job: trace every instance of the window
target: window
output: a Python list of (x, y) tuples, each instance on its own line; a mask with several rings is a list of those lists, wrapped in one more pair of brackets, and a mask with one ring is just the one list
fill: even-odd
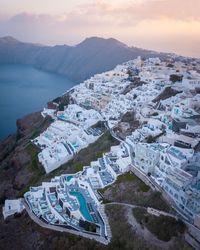
[(178, 196), (175, 192), (174, 196), (177, 200), (178, 198)]
[(182, 201), (184, 205), (185, 203), (185, 198), (181, 197), (181, 201)]
[(170, 165), (170, 163), (167, 157), (165, 159), (165, 163), (169, 165)]

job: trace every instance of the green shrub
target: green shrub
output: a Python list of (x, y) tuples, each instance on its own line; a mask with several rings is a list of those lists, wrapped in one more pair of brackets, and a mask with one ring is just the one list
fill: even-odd
[(183, 77), (184, 76), (180, 75), (179, 75), (174, 74), (170, 75), (170, 81), (174, 82), (173, 83), (177, 82), (181, 82)]

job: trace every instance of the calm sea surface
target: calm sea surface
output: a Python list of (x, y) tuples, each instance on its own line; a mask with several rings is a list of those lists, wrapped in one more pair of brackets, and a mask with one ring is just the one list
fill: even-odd
[(21, 65), (17, 64), (0, 64), (0, 141), (16, 130), (16, 119), (17, 119), (29, 113), (37, 111), (42, 110), (48, 101), (60, 95), (67, 90), (75, 85), (72, 81), (69, 80), (65, 77), (57, 74), (45, 72), (34, 68), (30, 66)]

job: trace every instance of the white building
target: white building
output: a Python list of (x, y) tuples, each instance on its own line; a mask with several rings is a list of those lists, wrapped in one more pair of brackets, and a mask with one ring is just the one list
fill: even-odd
[(135, 146), (135, 152), (134, 165), (146, 174), (153, 174), (155, 170), (156, 165), (160, 164), (159, 163), (160, 157), (160, 153), (165, 149), (166, 145), (162, 144), (154, 143), (150, 144), (146, 143), (137, 143)]
[(3, 212), (4, 219), (5, 219), (9, 216), (14, 215), (16, 213), (21, 213), (25, 207), (24, 206), (22, 202), (22, 199), (8, 200), (9, 199), (5, 200), (5, 205), (4, 203), (2, 214)]
[(187, 76), (189, 77), (185, 77), (182, 79), (182, 83), (183, 85), (188, 87), (189, 88), (193, 89), (200, 86), (200, 76)]

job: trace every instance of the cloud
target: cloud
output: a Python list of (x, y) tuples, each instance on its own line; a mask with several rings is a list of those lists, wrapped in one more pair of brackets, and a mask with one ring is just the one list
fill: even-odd
[[(86, 37), (92, 36), (115, 37), (130, 45), (136, 44), (137, 46), (168, 51), (179, 52), (182, 45), (181, 53), (190, 46), (194, 50), (200, 40), (200, 17), (199, 13), (200, 5), (200, 0), (134, 0), (126, 1), (112, 0), (108, 1), (102, 0), (99, 0), (88, 3), (78, 5), (73, 9), (67, 12), (63, 12), (57, 15), (47, 14), (20, 13), (6, 20), (0, 20), (0, 36), (7, 35), (12, 35), (21, 40), (47, 44), (54, 44), (61, 43), (76, 44)], [(198, 53), (200, 57), (199, 48)], [(194, 47), (192, 44), (194, 41)]]
[(200, 10), (200, 1), (198, 0), (145, 0), (141, 1), (124, 1), (124, 3), (120, 3), (116, 4), (105, 1), (96, 1), (90, 4), (80, 5), (77, 10), (71, 13), (70, 15), (77, 18), (86, 18), (90, 17), (92, 22), (99, 21), (103, 22), (107, 21), (108, 23), (112, 22), (114, 26), (115, 25), (123, 24), (126, 25), (133, 25), (144, 20), (151, 20), (163, 18), (167, 18), (176, 20), (187, 21), (196, 20), (200, 21), (199, 8)]
[(184, 21), (200, 21), (199, 9), (200, 9), (200, 0), (138, 0), (126, 1), (115, 3), (112, 1), (98, 0), (90, 3), (79, 5), (71, 11), (56, 16), (45, 14), (37, 15), (39, 14), (35, 14), (22, 13), (15, 16), (10, 19), (9, 22), (26, 22), (30, 23), (43, 22), (54, 22), (59, 24), (70, 25), (73, 27), (78, 26), (92, 26), (96, 25), (98, 26), (107, 24), (108, 25), (116, 26), (121, 25), (127, 25), (131, 26), (136, 24), (145, 20), (153, 20), (158, 19), (165, 18)]

